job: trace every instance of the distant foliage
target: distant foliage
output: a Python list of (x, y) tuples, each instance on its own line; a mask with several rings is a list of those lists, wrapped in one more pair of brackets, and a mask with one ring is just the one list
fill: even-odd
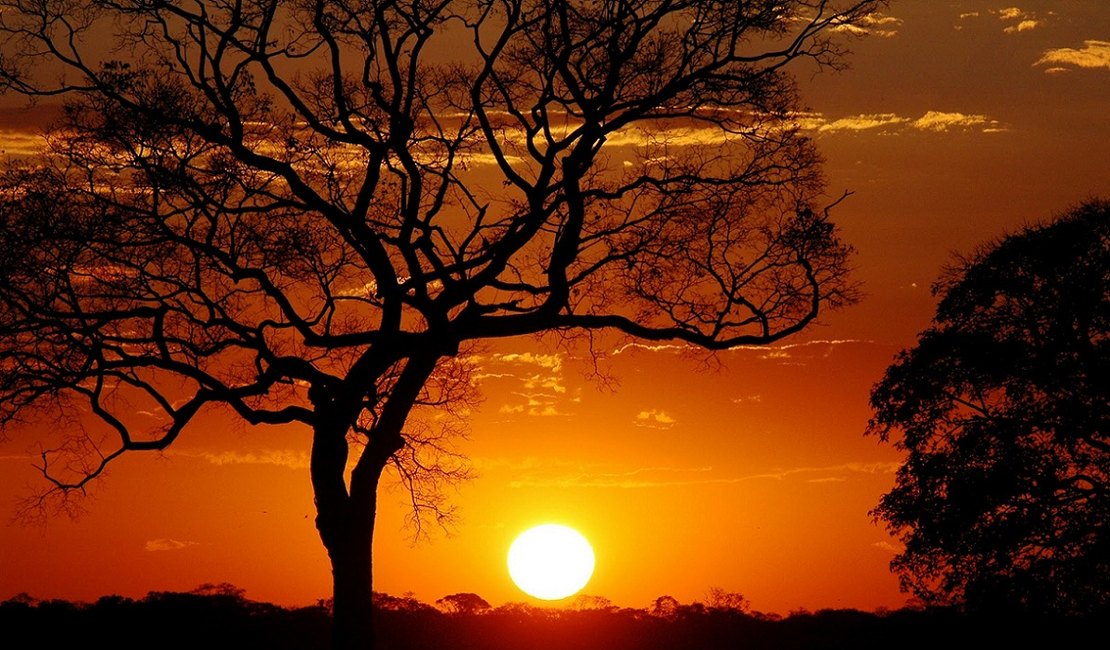
[[(376, 610), (380, 646), (392, 650), (843, 650), (935, 648), (954, 639), (991, 640), (987, 648), (1077, 647), (1083, 634), (1105, 639), (1110, 625), (1097, 619), (1061, 622), (1006, 621), (969, 617), (951, 608), (925, 608), (869, 613), (856, 610), (825, 610), (797, 613), (781, 619), (662, 598), (674, 604), (677, 617), (659, 617), (643, 609), (564, 609), (512, 603), (481, 611), (447, 614), (408, 596), (397, 597), (378, 593), (376, 600), (393, 605), (404, 604), (406, 608)], [(69, 648), (106, 647), (112, 650), (321, 650), (329, 646), (331, 617), (326, 607), (285, 608), (244, 598), (240, 589), (233, 593), (198, 589), (187, 593), (157, 592), (138, 600), (109, 595), (89, 603), (36, 599), (24, 593), (0, 603), (0, 624), (6, 639), (34, 640), (26, 645), (6, 645), (2, 647)]]
[(1107, 401), (1110, 371), (1110, 202), (1094, 201), (1076, 208), (1049, 225), (1031, 227), (995, 242), (954, 267), (935, 288), (940, 300), (932, 326), (920, 335), (917, 345), (901, 354), (872, 391), (870, 433), (893, 442), (907, 454), (894, 486), (873, 511), (906, 546), (891, 564), (906, 587), (929, 603), (957, 603), (971, 609), (1085, 614), (1110, 610), (1110, 408)]
[(746, 612), (750, 610), (750, 604), (742, 594), (728, 591), (718, 587), (715, 587), (710, 589), (706, 599), (706, 605), (711, 609), (734, 612)]
[(472, 593), (457, 593), (442, 597), (436, 601), (436, 605), (445, 612), (451, 614), (458, 614), (469, 615), (481, 613), (490, 610), (491, 606), (487, 601), (476, 594)]

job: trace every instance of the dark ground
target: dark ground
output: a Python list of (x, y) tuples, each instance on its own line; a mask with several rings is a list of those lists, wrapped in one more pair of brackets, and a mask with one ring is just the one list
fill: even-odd
[[(951, 650), (976, 647), (993, 650), (1087, 647), (1093, 639), (1097, 648), (1110, 634), (1110, 621), (1103, 619), (1042, 619), (1035, 616), (966, 616), (950, 608), (905, 609), (874, 613), (851, 610), (825, 610), (792, 614), (785, 618), (701, 605), (682, 605), (665, 612), (611, 608), (576, 610), (541, 609), (515, 603), (474, 613), (445, 613), (416, 600), (383, 596), (388, 608), (378, 611), (379, 650), (769, 650), (910, 649)], [(218, 650), (224, 648), (271, 650), (324, 650), (328, 648), (330, 621), (327, 603), (305, 608), (286, 608), (249, 600), (231, 586), (206, 586), (189, 593), (154, 592), (139, 600), (107, 595), (93, 603), (38, 601), (23, 594), (0, 604), (0, 647), (62, 649), (93, 647), (109, 650), (156, 649)]]

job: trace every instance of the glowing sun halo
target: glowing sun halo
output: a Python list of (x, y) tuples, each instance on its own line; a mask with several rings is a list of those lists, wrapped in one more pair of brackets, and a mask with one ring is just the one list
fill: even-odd
[(578, 532), (568, 527), (555, 524), (546, 524), (531, 528), (519, 535), (510, 547), (507, 560), (510, 575), (514, 583), (524, 592), (534, 597), (545, 600), (558, 600), (574, 594), (583, 588), (591, 578), (595, 564), (593, 551), (588, 541)]

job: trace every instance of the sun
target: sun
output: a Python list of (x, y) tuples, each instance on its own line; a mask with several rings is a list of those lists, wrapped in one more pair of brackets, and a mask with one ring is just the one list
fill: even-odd
[(533, 527), (520, 534), (510, 546), (507, 559), (509, 574), (515, 584), (528, 595), (545, 600), (558, 600), (575, 594), (589, 582), (595, 567), (594, 553), (587, 539), (572, 528), (556, 524), (546, 524)]

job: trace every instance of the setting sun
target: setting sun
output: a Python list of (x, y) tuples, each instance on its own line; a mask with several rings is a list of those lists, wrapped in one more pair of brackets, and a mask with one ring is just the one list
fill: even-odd
[(508, 569), (513, 582), (524, 592), (534, 597), (545, 600), (557, 600), (573, 595), (583, 588), (591, 578), (595, 564), (594, 552), (586, 538), (571, 528), (556, 524), (547, 524), (534, 527), (520, 534), (510, 547), (508, 554)]

